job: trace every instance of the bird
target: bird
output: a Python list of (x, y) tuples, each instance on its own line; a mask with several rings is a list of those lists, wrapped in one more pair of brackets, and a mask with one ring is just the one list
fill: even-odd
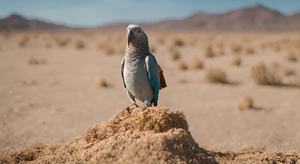
[(127, 28), (127, 44), (125, 54), (122, 59), (121, 66), (121, 73), (124, 87), (126, 90), (128, 96), (133, 104), (137, 106), (136, 99), (142, 102), (144, 108), (158, 105), (158, 98), (160, 89), (167, 87), (166, 81), (164, 77), (163, 72), (154, 55), (150, 52), (149, 47), (148, 38), (146, 34), (139, 25), (131, 24)]

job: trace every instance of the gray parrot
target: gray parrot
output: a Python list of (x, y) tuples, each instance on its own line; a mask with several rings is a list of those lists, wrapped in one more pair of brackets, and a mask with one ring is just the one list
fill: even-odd
[(131, 101), (136, 105), (136, 99), (137, 99), (144, 103), (144, 107), (148, 107), (152, 105), (157, 106), (158, 100), (159, 90), (167, 86), (166, 84), (162, 69), (158, 64), (155, 58), (149, 50), (149, 47), (147, 35), (144, 32), (138, 25), (134, 25), (130, 24), (127, 28), (127, 44), (125, 56), (123, 58), (121, 64), (121, 73), (124, 86)]

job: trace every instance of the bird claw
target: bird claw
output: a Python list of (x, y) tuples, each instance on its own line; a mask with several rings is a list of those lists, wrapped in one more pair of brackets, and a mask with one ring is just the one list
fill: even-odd
[(142, 111), (146, 110), (147, 109), (147, 105), (143, 105), (142, 107)]
[(137, 102), (132, 102), (134, 103), (130, 104), (129, 108), (133, 108), (131, 109), (139, 107), (136, 103)]

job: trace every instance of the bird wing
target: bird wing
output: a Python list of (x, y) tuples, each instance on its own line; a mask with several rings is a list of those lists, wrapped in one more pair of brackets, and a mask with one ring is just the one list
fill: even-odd
[(155, 58), (151, 53), (150, 55), (146, 56), (145, 60), (145, 64), (149, 81), (152, 89), (153, 91), (153, 99), (154, 105), (156, 105), (158, 100), (158, 96), (160, 87), (160, 75), (159, 77), (160, 71), (159, 66)]
[(160, 89), (162, 89), (166, 87), (167, 87), (166, 81), (163, 74), (163, 71), (159, 65), (159, 69), (160, 83)]
[(124, 87), (125, 89), (126, 87), (126, 85), (124, 79), (124, 68), (125, 58), (124, 56), (121, 62), (121, 71), (122, 79)]

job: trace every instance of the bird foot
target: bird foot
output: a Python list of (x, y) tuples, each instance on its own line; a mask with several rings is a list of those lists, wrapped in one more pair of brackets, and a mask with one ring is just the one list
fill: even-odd
[(146, 110), (147, 109), (147, 105), (143, 105), (142, 107), (142, 111)]
[(135, 103), (137, 102), (132, 102), (134, 103), (130, 104), (131, 105), (128, 107), (133, 108), (140, 107)]

